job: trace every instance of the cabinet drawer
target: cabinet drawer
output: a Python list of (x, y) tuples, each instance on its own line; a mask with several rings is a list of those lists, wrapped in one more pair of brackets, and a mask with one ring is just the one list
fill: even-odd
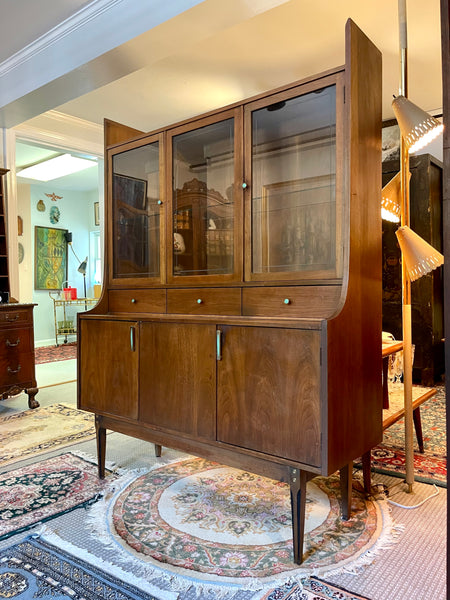
[(167, 312), (178, 314), (196, 314), (241, 315), (241, 288), (235, 288), (229, 289), (215, 288), (211, 289), (195, 288), (193, 289), (186, 289), (168, 290), (167, 299)]
[(32, 312), (26, 308), (21, 309), (19, 308), (13, 308), (6, 310), (0, 310), (0, 325), (4, 326), (17, 324), (32, 323)]
[(243, 290), (243, 315), (250, 316), (266, 316), (304, 318), (326, 318), (332, 315), (337, 309), (341, 292), (341, 286), (313, 286), (291, 287), (271, 287), (247, 288)]
[(113, 290), (109, 291), (109, 312), (136, 313), (164, 313), (166, 308), (166, 293), (164, 289), (150, 289), (146, 290)]
[(16, 352), (9, 355), (1, 354), (0, 357), (0, 386), (6, 386), (34, 381), (34, 354), (31, 352)]
[(0, 356), (8, 356), (13, 353), (22, 352), (31, 352), (31, 328), (12, 329), (8, 329), (0, 330)]

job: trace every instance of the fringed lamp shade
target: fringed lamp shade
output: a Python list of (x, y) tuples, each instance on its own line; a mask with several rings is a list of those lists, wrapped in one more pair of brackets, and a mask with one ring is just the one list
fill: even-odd
[(443, 124), (403, 96), (399, 95), (392, 101), (392, 106), (403, 137), (410, 153), (418, 151), (429, 143), (443, 131)]
[(444, 256), (435, 249), (407, 226), (403, 226), (398, 229), (396, 233), (402, 254), (402, 259), (405, 263), (405, 266), (411, 280), (411, 282), (430, 272), (444, 263)]

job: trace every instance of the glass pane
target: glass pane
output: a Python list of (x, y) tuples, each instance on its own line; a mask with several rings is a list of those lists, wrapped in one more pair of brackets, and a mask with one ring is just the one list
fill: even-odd
[(233, 197), (232, 193), (234, 180), (234, 118), (173, 137), (173, 228), (174, 234), (173, 275), (204, 275), (233, 273)]
[(252, 113), (252, 267), (253, 273), (276, 273), (335, 269), (336, 261), (336, 210), (335, 187), (336, 153), (336, 98), (335, 85), (265, 107)]
[(160, 197), (159, 182), (159, 143), (155, 143), (114, 155), (113, 161), (112, 198), (113, 222), (113, 278), (142, 277), (158, 277), (160, 270), (160, 222), (158, 201)]

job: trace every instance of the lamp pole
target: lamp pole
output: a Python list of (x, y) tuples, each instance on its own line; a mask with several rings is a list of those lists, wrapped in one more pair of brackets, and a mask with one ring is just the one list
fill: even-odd
[[(406, 268), (405, 261), (402, 259), (402, 325), (403, 347), (403, 374), (405, 422), (405, 459), (406, 481), (408, 492), (412, 492), (412, 488), (414, 481), (414, 449), (413, 426), (412, 385), (412, 326), (411, 303), (411, 280)], [(410, 226), (409, 169), (409, 151), (406, 143), (402, 135), (400, 135), (400, 161), (401, 183), (401, 226)], [(399, 94), (407, 98), (408, 90), (407, 55), (407, 33), (406, 0), (398, 0), (400, 55), (400, 83)]]

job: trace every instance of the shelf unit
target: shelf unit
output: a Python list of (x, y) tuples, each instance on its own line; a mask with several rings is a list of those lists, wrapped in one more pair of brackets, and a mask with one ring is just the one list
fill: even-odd
[(9, 283), (8, 253), (7, 236), (6, 200), (4, 180), (4, 175), (9, 171), (7, 169), (0, 168), (0, 298), (1, 296), (0, 302), (8, 302), (10, 290)]

